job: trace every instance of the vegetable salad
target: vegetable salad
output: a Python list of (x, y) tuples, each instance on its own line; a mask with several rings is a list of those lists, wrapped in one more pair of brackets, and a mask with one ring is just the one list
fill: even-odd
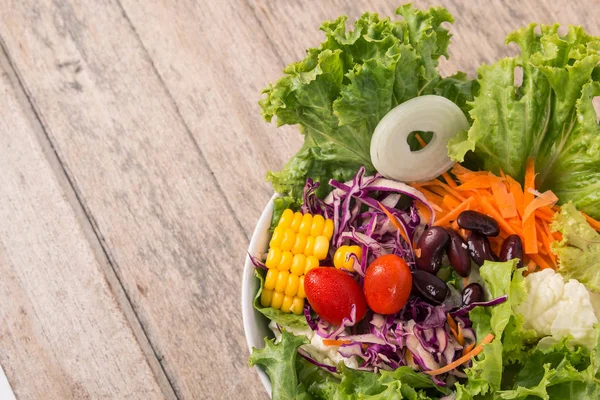
[[(261, 349), (253, 349), (249, 364), (262, 367), (271, 378), (273, 399), (409, 399), (413, 400), (564, 399), (600, 399), (600, 223), (595, 218), (600, 217), (600, 132), (592, 101), (600, 89), (600, 39), (589, 35), (581, 27), (570, 27), (565, 35), (558, 34), (558, 26), (528, 26), (509, 35), (507, 41), (518, 44), (521, 54), (480, 68), (474, 81), (461, 72), (443, 78), (437, 69), (439, 57), (446, 56), (451, 34), (442, 24), (453, 19), (443, 7), (420, 10), (408, 5), (398, 8), (399, 21), (365, 12), (348, 31), (345, 16), (321, 25), (327, 39), (301, 61), (287, 66), (282, 79), (266, 88), (260, 103), (265, 120), (298, 126), (305, 139), (303, 147), (280, 171), (267, 174), (280, 196), (276, 198), (268, 250), (262, 254), (250, 254), (260, 286), (253, 306), (268, 319), (272, 335)], [(523, 69), (523, 83), (515, 82), (515, 68)]]

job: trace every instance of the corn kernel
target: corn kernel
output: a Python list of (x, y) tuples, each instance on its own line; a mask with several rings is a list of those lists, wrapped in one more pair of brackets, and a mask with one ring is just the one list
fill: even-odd
[(314, 215), (312, 221), (311, 232), (311, 236), (318, 237), (316, 236), (322, 235), (324, 229), (325, 223), (323, 216), (319, 215)]
[(274, 229), (269, 245), (270, 248), (277, 248), (281, 245), (281, 241), (283, 237), (283, 233), (285, 229), (285, 228), (279, 226)]
[(304, 255), (308, 257), (313, 255), (313, 251), (314, 247), (315, 239), (313, 236), (308, 236), (307, 239), (306, 246), (304, 250)]
[(289, 271), (292, 265), (293, 259), (293, 254), (288, 251), (284, 251), (286, 252), (282, 252), (281, 259), (280, 264), (279, 262), (278, 269), (281, 271)]
[(304, 272), (305, 265), (306, 261), (306, 257), (302, 254), (296, 254), (293, 259), (292, 264), (290, 271), (293, 275), (299, 276), (303, 274)]
[(284, 294), (279, 292), (273, 292), (272, 297), (271, 303), (271, 307), (277, 309), (281, 308), (283, 302), (284, 296)]
[(328, 240), (331, 240), (334, 230), (334, 221), (331, 219), (326, 219), (325, 221), (323, 230), (322, 235), (328, 238)]
[(294, 244), (292, 248), (292, 253), (295, 254), (303, 254), (305, 248), (307, 243), (307, 236), (300, 232), (296, 234), (296, 239)]
[(292, 302), (291, 311), (295, 314), (299, 315), (303, 313), (304, 305), (304, 299), (296, 297), (294, 297)]
[(279, 271), (279, 276), (278, 274), (275, 287), (275, 291), (280, 292), (284, 292), (286, 287), (289, 275), (290, 275), (288, 271)]
[(311, 214), (304, 214), (301, 223), (299, 227), (299, 232), (304, 234), (304, 235), (308, 236), (311, 234), (311, 230), (313, 217)]
[(303, 216), (303, 214), (299, 212), (294, 213), (294, 217), (290, 226), (291, 230), (292, 228), (294, 232), (298, 232)]
[(309, 256), (307, 257), (306, 258), (306, 262), (304, 271), (304, 275), (305, 275), (311, 270), (319, 266), (319, 262), (317, 258), (314, 256)]
[(289, 296), (284, 296), (282, 304), (280, 308), (282, 312), (288, 313), (292, 310), (291, 309), (293, 302), (293, 297)]
[(304, 282), (305, 278), (303, 274), (302, 276), (299, 277), (299, 281), (298, 290), (296, 294), (297, 297), (303, 299), (306, 297), (304, 287)]
[(299, 282), (299, 277), (295, 275), (291, 274), (290, 274), (288, 278), (287, 284), (285, 290), (285, 294), (288, 296), (295, 296), (298, 290)]
[(265, 280), (264, 287), (264, 288), (268, 290), (272, 290), (275, 288), (277, 281), (278, 277), (280, 273), (277, 269), (271, 269), (267, 272)]
[(326, 237), (321, 235), (322, 236), (317, 236), (315, 239), (315, 243), (313, 251), (314, 256), (317, 257), (318, 260), (322, 260), (326, 258), (328, 253), (329, 247), (329, 241)]
[(362, 248), (356, 245), (350, 246), (345, 245), (338, 248), (335, 253), (334, 258), (334, 266), (339, 269), (342, 268), (353, 272), (354, 258), (350, 258), (350, 254), (354, 254), (360, 260), (362, 256)]
[(278, 226), (278, 227), (282, 227), (284, 229), (290, 227), (292, 223), (294, 216), (294, 212), (290, 209), (286, 209), (282, 214), (279, 221)]
[(294, 245), (295, 241), (296, 234), (292, 228), (286, 228), (283, 234), (283, 235), (280, 247), (282, 251), (290, 251)]
[(275, 248), (271, 248), (268, 253), (267, 258), (265, 264), (269, 269), (272, 268), (276, 268), (279, 264), (281, 260), (281, 257), (282, 253), (280, 249)]
[(263, 290), (261, 294), (261, 304), (263, 307), (267, 307), (271, 305), (272, 298), (273, 294), (273, 291), (272, 290), (264, 289)]

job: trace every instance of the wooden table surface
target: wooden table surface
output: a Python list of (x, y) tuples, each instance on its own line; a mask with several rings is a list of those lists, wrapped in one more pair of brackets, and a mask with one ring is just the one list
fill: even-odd
[[(249, 368), (240, 312), (241, 273), (246, 249), (256, 221), (273, 190), (263, 179), (267, 170), (279, 168), (300, 147), (302, 138), (293, 127), (277, 129), (261, 119), (257, 102), (261, 88), (279, 77), (283, 66), (302, 57), (305, 48), (317, 45), (322, 37), (318, 29), (321, 22), (345, 14), (355, 17), (367, 9), (391, 15), (399, 3), (393, 1), (241, 0), (104, 0), (4, 0), (0, 8), (0, 361), (18, 399), (266, 399), (255, 371)], [(503, 45), (505, 34), (531, 21), (581, 24), (592, 34), (599, 34), (600, 8), (595, 0), (483, 1), (417, 1), (415, 5), (444, 4), (456, 18), (449, 60), (441, 65), (445, 74), (461, 69), (474, 74), (476, 66), (514, 52)]]

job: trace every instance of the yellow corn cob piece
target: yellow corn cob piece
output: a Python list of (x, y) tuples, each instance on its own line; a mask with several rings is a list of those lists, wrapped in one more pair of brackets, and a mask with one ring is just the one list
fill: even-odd
[(333, 220), (327, 219), (319, 215), (305, 214), (286, 209), (282, 214), (269, 243), (269, 250), (265, 263), (268, 269), (260, 301), (262, 306), (275, 308), (287, 313), (302, 314), (306, 296), (304, 288), (304, 275), (311, 270), (319, 266), (319, 261), (327, 257), (329, 250), (329, 243), (333, 234), (334, 227)]
[(360, 261), (362, 254), (362, 247), (354, 245), (352, 246), (345, 245), (338, 248), (335, 253), (333, 261), (335, 267), (339, 269), (342, 268), (353, 272), (354, 259), (350, 258), (350, 254), (355, 254)]

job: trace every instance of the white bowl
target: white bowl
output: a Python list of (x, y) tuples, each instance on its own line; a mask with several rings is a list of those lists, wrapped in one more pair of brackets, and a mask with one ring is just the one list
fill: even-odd
[[(273, 337), (268, 327), (268, 320), (259, 312), (253, 306), (253, 301), (259, 287), (259, 282), (254, 273), (254, 266), (250, 258), (246, 255), (246, 259), (243, 272), (242, 289), (242, 299), (241, 299), (243, 323), (244, 331), (248, 347), (252, 352), (252, 347), (259, 348), (265, 347), (264, 337)], [(273, 201), (278, 195), (274, 195), (269, 201), (262, 213), (252, 236), (248, 250), (249, 254), (256, 255), (267, 251), (270, 238), (270, 234), (268, 230), (271, 222), (274, 205)], [(257, 371), (262, 382), (270, 397), (271, 394), (271, 384), (269, 378), (262, 368), (256, 367)]]

